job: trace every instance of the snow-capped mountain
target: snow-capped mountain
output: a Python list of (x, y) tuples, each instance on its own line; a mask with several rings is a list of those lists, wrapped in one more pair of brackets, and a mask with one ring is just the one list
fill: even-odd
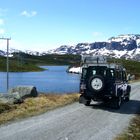
[(6, 54), (7, 53), (1, 50), (0, 51), (0, 56), (5, 56)]
[[(41, 56), (46, 54), (46, 52), (40, 52), (36, 51), (26, 50), (23, 51), (11, 48), (9, 50), (9, 57), (10, 57), (14, 56), (11, 54), (16, 53), (22, 53), (20, 52), (31, 55)], [(0, 50), (0, 56), (7, 56), (7, 50), (6, 49), (4, 50)]]
[[(48, 54), (85, 54), (102, 55), (109, 56), (117, 58), (122, 58), (139, 60), (140, 62), (140, 35), (138, 34), (127, 34), (123, 35), (120, 35), (116, 37), (112, 37), (110, 38), (106, 41), (102, 42), (84, 43), (79, 43), (76, 45), (71, 46), (69, 45), (63, 45), (56, 49), (51, 50), (42, 52), (28, 50), (22, 51), (10, 48), (9, 53), (12, 57), (12, 53), (17, 52), (23, 52), (27, 54), (40, 56)], [(6, 50), (0, 50), (0, 54), (1, 56), (5, 56), (7, 55)]]
[(56, 49), (48, 51), (47, 53), (54, 54), (87, 54), (100, 55), (104, 55), (111, 56), (117, 58), (135, 59), (140, 60), (140, 35), (136, 34), (128, 34), (124, 35), (120, 35), (116, 37), (113, 37), (109, 38), (106, 42), (102, 42), (86, 43), (80, 43), (74, 46), (63, 45)]

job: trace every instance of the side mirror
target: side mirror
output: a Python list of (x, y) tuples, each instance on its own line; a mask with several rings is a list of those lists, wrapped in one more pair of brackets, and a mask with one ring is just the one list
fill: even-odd
[(134, 80), (135, 80), (135, 75), (132, 75), (128, 74), (127, 77), (127, 81)]
[(130, 81), (132, 79), (130, 77), (132, 76), (129, 74), (127, 76), (127, 81)]

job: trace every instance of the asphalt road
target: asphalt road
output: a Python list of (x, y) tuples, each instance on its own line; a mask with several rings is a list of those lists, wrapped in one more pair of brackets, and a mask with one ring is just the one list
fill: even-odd
[(131, 118), (135, 115), (137, 111), (140, 106), (140, 83), (133, 83), (132, 86), (131, 99), (128, 103), (124, 103), (121, 108), (120, 110), (115, 110), (111, 109), (103, 104), (95, 104), (95, 102), (92, 106), (88, 107), (87, 107), (78, 103), (74, 103), (74, 104), (63, 107), (38, 116), (12, 123), (0, 126), (0, 140), (111, 140), (125, 129), (128, 125)]

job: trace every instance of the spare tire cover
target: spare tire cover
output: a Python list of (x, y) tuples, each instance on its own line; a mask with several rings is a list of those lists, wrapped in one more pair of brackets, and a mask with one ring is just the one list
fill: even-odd
[(104, 82), (102, 77), (97, 75), (96, 76), (92, 76), (89, 80), (88, 85), (90, 89), (91, 90), (97, 92), (101, 91), (104, 87)]

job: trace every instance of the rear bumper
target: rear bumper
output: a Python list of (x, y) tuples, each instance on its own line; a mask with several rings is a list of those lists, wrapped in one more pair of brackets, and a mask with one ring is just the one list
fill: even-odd
[(102, 101), (106, 99), (113, 99), (111, 98), (115, 97), (115, 95), (111, 93), (103, 93), (105, 92), (97, 93), (90, 92), (86, 93), (85, 92), (80, 94), (83, 95), (95, 101)]

